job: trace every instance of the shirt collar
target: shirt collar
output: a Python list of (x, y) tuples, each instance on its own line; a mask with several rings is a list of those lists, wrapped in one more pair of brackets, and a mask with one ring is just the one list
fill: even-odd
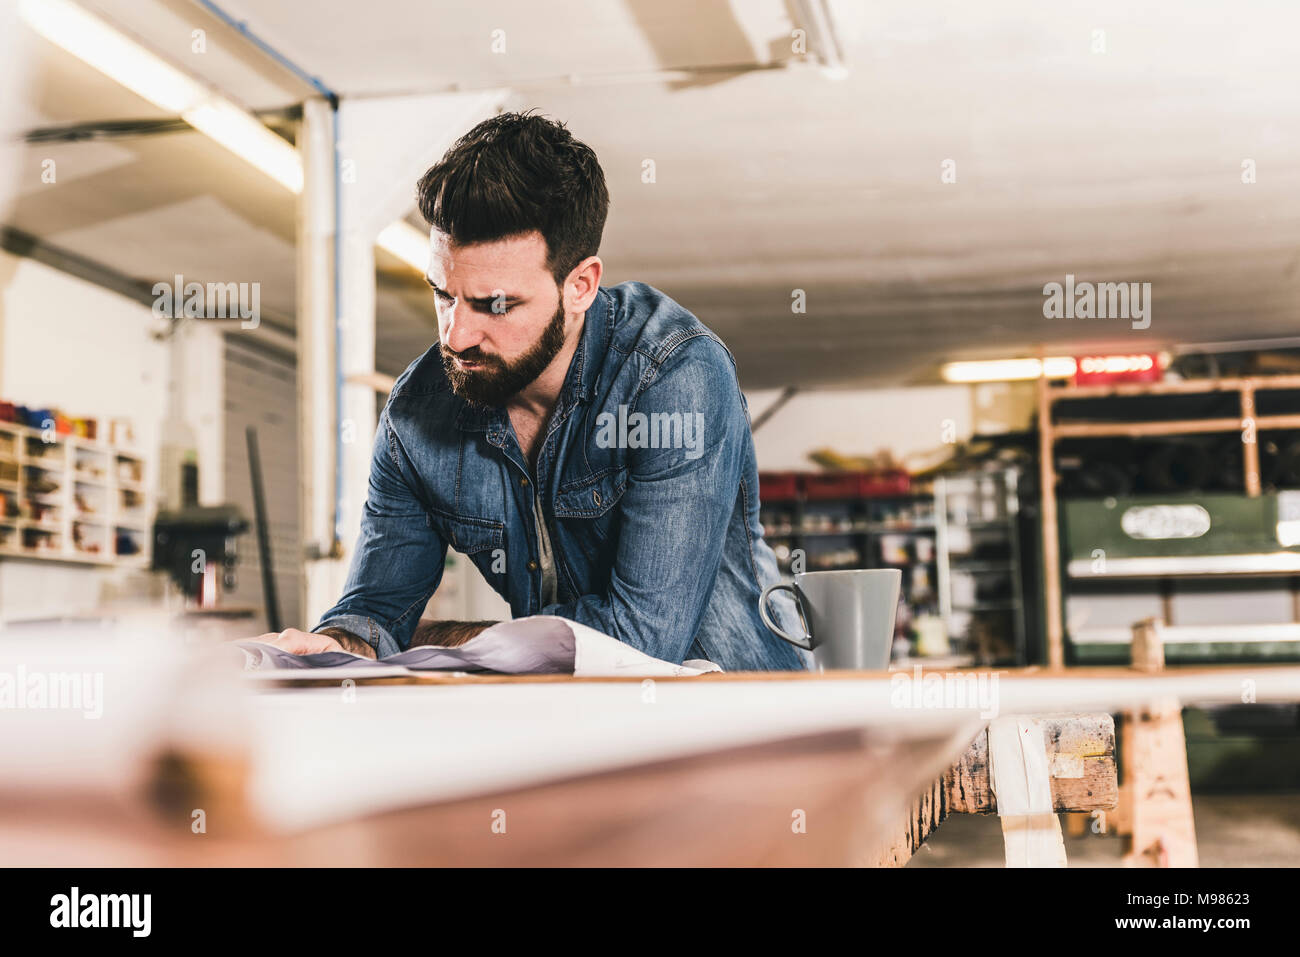
[[(598, 288), (597, 294), (585, 315), (583, 330), (557, 401), (556, 414), (566, 416), (578, 401), (591, 401), (602, 363), (612, 335), (612, 309), (608, 293), (602, 288)], [(463, 398), (457, 397), (461, 407), (456, 419), (456, 426), (464, 431), (487, 431), (490, 443), (499, 444), (503, 443), (507, 417), (504, 408), (480, 407), (471, 404)]]

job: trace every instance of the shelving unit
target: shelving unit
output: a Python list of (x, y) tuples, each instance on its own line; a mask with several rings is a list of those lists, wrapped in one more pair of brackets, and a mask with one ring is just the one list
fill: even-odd
[(47, 560), (127, 567), (148, 566), (153, 503), (145, 485), (146, 459), (136, 452), (73, 435), (52, 434), (16, 423), (0, 422), (0, 557)]
[[(952, 638), (979, 664), (1027, 664), (1025, 603), (1019, 529), (1019, 473), (1014, 467), (946, 475), (935, 479), (939, 610)], [(1009, 636), (1010, 646), (999, 647), (997, 637)]]
[(796, 549), (803, 549), (807, 572), (848, 569), (899, 568), (903, 575), (897, 630), (904, 633), (917, 616), (939, 616), (932, 493), (900, 490), (905, 481), (881, 484), (856, 473), (781, 473), (764, 475), (760, 516), (766, 541), (774, 548), (783, 576), (791, 575), (791, 556)]
[[(1044, 573), (1044, 615), (1049, 667), (1061, 667), (1065, 661), (1064, 589), (1054, 451), (1058, 440), (1072, 438), (1104, 438), (1237, 433), (1241, 439), (1242, 482), (1246, 499), (1257, 499), (1261, 494), (1259, 435), (1267, 431), (1300, 429), (1300, 413), (1259, 415), (1257, 409), (1258, 393), (1300, 389), (1300, 376), (1292, 375), (1264, 376), (1090, 386), (1056, 385), (1044, 376), (1037, 381), (1040, 485), (1042, 492), (1042, 518), (1041, 527)], [(1054, 405), (1071, 399), (1216, 394), (1230, 396), (1236, 399), (1238, 415), (1203, 418), (1162, 419), (1154, 421), (1100, 421), (1093, 419), (1056, 420)], [(1218, 572), (1222, 568), (1206, 566), (1201, 572)], [(1078, 578), (1090, 577), (1085, 573), (1075, 573)], [(1107, 563), (1113, 569), (1124, 567)]]

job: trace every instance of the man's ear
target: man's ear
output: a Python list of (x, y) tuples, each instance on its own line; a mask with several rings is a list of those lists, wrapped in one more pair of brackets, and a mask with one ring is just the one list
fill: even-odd
[(594, 300), (598, 292), (603, 270), (603, 262), (596, 256), (591, 256), (579, 263), (570, 274), (563, 287), (566, 313), (584, 314)]

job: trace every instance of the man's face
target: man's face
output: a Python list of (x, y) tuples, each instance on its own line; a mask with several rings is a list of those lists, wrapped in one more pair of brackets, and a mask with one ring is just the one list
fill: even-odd
[(563, 348), (565, 337), (565, 312), (559, 289), (546, 265), (546, 243), (540, 233), (534, 232), (498, 241), (462, 246), (453, 246), (444, 233), (431, 232), (431, 259), (426, 279), (435, 292), (442, 358), (453, 391), (476, 405), (501, 406), (540, 375)]

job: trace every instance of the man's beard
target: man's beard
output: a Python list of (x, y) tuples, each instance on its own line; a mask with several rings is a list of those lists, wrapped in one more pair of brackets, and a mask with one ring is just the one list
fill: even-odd
[[(503, 407), (509, 399), (537, 379), (563, 348), (565, 339), (564, 326), (565, 313), (561, 302), (554, 316), (537, 341), (525, 354), (512, 363), (506, 363), (500, 357), (485, 355), (476, 346), (458, 353), (451, 353), (444, 344), (439, 348), (448, 379), (454, 393), (474, 405), (493, 407)], [(463, 370), (457, 367), (455, 358), (481, 364), (482, 368), (474, 370)]]

